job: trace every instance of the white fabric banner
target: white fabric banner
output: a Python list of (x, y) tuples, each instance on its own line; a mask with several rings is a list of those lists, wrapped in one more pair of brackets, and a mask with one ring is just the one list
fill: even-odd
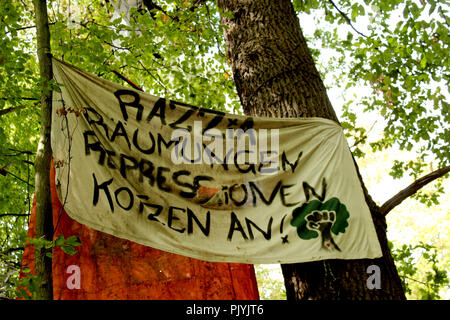
[(340, 126), (332, 121), (320, 118), (283, 119), (255, 118), (204, 109), (152, 96), (105, 80), (53, 59), (54, 79), (61, 85), (61, 92), (54, 92), (51, 136), (58, 194), (69, 217), (96, 230), (162, 250), (209, 261), (249, 263), (291, 263), (330, 259), (352, 259), (381, 257), (381, 249), (348, 146)]

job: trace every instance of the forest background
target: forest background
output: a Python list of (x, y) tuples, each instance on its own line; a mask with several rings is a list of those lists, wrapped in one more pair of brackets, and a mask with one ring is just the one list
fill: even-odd
[[(298, 1), (293, 3), (317, 66), (370, 193), (379, 206), (421, 177), (449, 166), (450, 121), (448, 98), (449, 33), (448, 2), (428, 0), (386, 1)], [(151, 94), (203, 107), (242, 114), (230, 65), (226, 58), (224, 37), (218, 10), (214, 1), (143, 1), (140, 7), (131, 9), (129, 17), (119, 15), (114, 1), (50, 0), (48, 4), (53, 55), (104, 78), (127, 85), (121, 78), (125, 76)], [(34, 188), (34, 158), (40, 131), (40, 84), (37, 58), (33, 6), (30, 0), (1, 1), (0, 12), (0, 297), (16, 298), (21, 257), (25, 241)], [(414, 299), (449, 299), (449, 246), (450, 201), (448, 174), (431, 182), (397, 206), (387, 215), (388, 233), (397, 267), (408, 297)], [(284, 284), (278, 265), (257, 265), (256, 269), (261, 298), (266, 299), (285, 299)]]

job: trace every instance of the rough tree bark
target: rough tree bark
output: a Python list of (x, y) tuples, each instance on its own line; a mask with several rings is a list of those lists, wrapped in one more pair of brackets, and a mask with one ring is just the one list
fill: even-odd
[[(231, 64), (236, 86), (245, 114), (255, 116), (282, 117), (324, 117), (338, 122), (337, 118), (302, 33), (297, 17), (290, 0), (260, 0), (256, 1), (244, 0), (218, 0), (218, 6), (224, 12), (231, 12), (234, 16), (222, 15), (221, 22), (225, 28), (224, 32), (227, 50), (227, 57)], [(288, 300), (313, 299), (406, 299), (387, 243), (385, 218), (380, 213), (379, 208), (370, 197), (361, 179), (367, 202), (372, 215), (384, 256), (378, 259), (344, 260), (333, 260), (296, 264), (286, 264), (282, 266)], [(381, 271), (381, 289), (369, 289), (367, 285), (368, 274), (366, 269), (371, 265), (377, 265)]]
[[(40, 74), (42, 83), (41, 100), (41, 129), (39, 142), (36, 154), (35, 165), (35, 188), (36, 210), (36, 238), (41, 238), (52, 241), (53, 235), (52, 208), (51, 203), (50, 180), (51, 148), (50, 143), (51, 121), (52, 93), (48, 83), (52, 78), (52, 66), (50, 54), (50, 34), (49, 30), (46, 0), (33, 0), (34, 5), (37, 34), (37, 52), (39, 60)], [(40, 281), (38, 288), (39, 299), (48, 300), (53, 298), (52, 273), (52, 263), (51, 259), (45, 255), (46, 250), (43, 248), (36, 248), (35, 257), (35, 272)]]

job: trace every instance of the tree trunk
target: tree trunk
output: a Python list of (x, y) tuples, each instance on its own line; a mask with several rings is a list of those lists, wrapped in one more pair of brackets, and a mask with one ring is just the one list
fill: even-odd
[[(50, 174), (51, 152), (50, 138), (51, 128), (52, 93), (48, 83), (52, 78), (52, 67), (50, 53), (50, 34), (49, 30), (46, 0), (33, 0), (35, 12), (37, 35), (37, 52), (39, 60), (40, 74), (42, 83), (41, 100), (41, 128), (40, 137), (35, 160), (35, 184), (36, 214), (36, 230), (35, 237), (51, 241), (53, 237), (53, 228), (51, 198), (49, 174)], [(53, 299), (52, 272), (52, 263), (51, 258), (47, 257), (45, 248), (36, 248), (35, 257), (35, 272), (40, 282), (38, 288), (38, 298), (48, 300)]]
[[(223, 14), (221, 21), (225, 28), (224, 32), (227, 50), (227, 57), (231, 64), (237, 89), (245, 114), (253, 116), (280, 117), (323, 117), (339, 122), (328, 97), (327, 93), (302, 34), (297, 16), (289, 0), (260, 0), (256, 1), (242, 0), (218, 0), (218, 6), (224, 12), (231, 12), (233, 17)], [(370, 197), (361, 180), (366, 199), (373, 218), (383, 253), (383, 257), (376, 259), (346, 260), (330, 260), (315, 262), (282, 265), (288, 300), (315, 299), (405, 299), (404, 292), (387, 243), (385, 218), (379, 213), (379, 208)], [(372, 271), (371, 264), (379, 267), (381, 279), (381, 289), (369, 284)]]

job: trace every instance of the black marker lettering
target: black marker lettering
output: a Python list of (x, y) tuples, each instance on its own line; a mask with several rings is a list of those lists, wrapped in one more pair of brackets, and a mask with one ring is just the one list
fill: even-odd
[(176, 146), (178, 144), (180, 140), (169, 140), (169, 142), (167, 142), (165, 141), (163, 136), (159, 133), (158, 132), (157, 136), (158, 154), (161, 155), (162, 149), (162, 144), (164, 145), (166, 149), (169, 149), (171, 145), (175, 143)]
[(248, 198), (248, 192), (245, 184), (242, 184), (240, 185), (244, 193), (244, 196), (242, 200), (241, 201), (237, 201), (233, 196), (233, 191), (236, 186), (238, 186), (238, 184), (233, 184), (229, 189), (229, 194), (230, 198), (236, 206), (241, 206), (247, 202)]
[[(106, 137), (109, 139), (109, 131), (107, 126), (104, 122), (103, 117), (94, 109), (90, 107), (88, 108), (86, 108), (86, 112), (84, 113), (83, 114), (86, 119), (90, 125), (94, 125), (102, 127), (105, 132)], [(90, 113), (91, 115), (91, 113), (96, 115), (98, 118), (97, 120), (91, 119)]]
[(245, 219), (247, 226), (248, 232), (251, 240), (255, 239), (254, 238), (253, 232), (252, 230), (252, 226), (258, 230), (264, 237), (266, 240), (270, 240), (271, 238), (271, 230), (273, 219), (273, 217), (271, 217), (268, 224), (267, 228), (267, 232), (263, 230), (252, 221), (250, 219), (246, 218)]
[(168, 227), (178, 232), (182, 233), (184, 232), (186, 228), (178, 229), (173, 227), (172, 225), (173, 221), (177, 220), (181, 220), (179, 218), (174, 215), (174, 211), (176, 210), (180, 211), (185, 212), (185, 209), (176, 207), (169, 206), (168, 219)]
[(289, 207), (294, 206), (300, 202), (291, 203), (287, 203), (286, 198), (289, 194), (290, 193), (286, 193), (285, 190), (294, 186), (295, 185), (282, 185), (280, 188), (280, 194), (282, 203), (285, 207)]
[(217, 111), (214, 112), (217, 114), (217, 115), (208, 123), (206, 127), (203, 131), (203, 133), (208, 130), (215, 127), (221, 122), (225, 115), (225, 113)]
[(255, 165), (252, 163), (244, 163), (249, 166), (246, 168), (241, 168), (239, 164), (237, 159), (240, 153), (250, 153), (250, 151), (248, 150), (241, 150), (237, 152), (236, 152), (234, 156), (234, 163), (236, 167), (240, 173), (247, 173), (251, 171), (252, 173), (256, 174), (256, 172)]
[(285, 172), (286, 170), (286, 164), (288, 164), (291, 168), (292, 172), (294, 172), (298, 164), (300, 158), (302, 157), (303, 151), (301, 151), (298, 155), (297, 159), (292, 165), (287, 158), (285, 151), (283, 151), (282, 156), (282, 168)]
[(230, 227), (228, 235), (227, 240), (230, 241), (232, 240), (233, 234), (235, 230), (240, 231), (242, 236), (245, 240), (248, 240), (248, 237), (245, 232), (242, 226), (235, 213), (233, 212), (231, 212), (231, 217)]
[(111, 195), (108, 186), (113, 182), (113, 178), (110, 178), (112, 179), (106, 181), (99, 185), (95, 175), (93, 172), (94, 186), (93, 201), (93, 205), (96, 206), (97, 205), (99, 200), (100, 190), (103, 190), (107, 198), (108, 202), (110, 206), (111, 212), (114, 212), (114, 207)]
[(148, 122), (152, 120), (155, 116), (160, 118), (161, 123), (164, 125), (166, 124), (165, 117), (166, 99), (162, 98), (159, 98), (153, 107), (146, 120), (148, 121)]
[(193, 232), (193, 220), (195, 221), (197, 225), (206, 237), (207, 235), (208, 237), (210, 230), (210, 211), (207, 212), (205, 226), (203, 226), (195, 215), (193, 211), (188, 208), (187, 209), (188, 229), (188, 234), (192, 234)]
[(163, 172), (170, 172), (170, 169), (168, 168), (162, 167), (158, 167), (157, 169), (157, 173), (156, 180), (158, 188), (163, 191), (169, 192), (172, 190), (166, 185), (163, 184), (166, 182), (166, 177), (163, 176)]
[(179, 178), (181, 176), (189, 176), (190, 172), (185, 170), (181, 170), (173, 173), (172, 178), (176, 185), (189, 189), (191, 192), (180, 190), (179, 194), (184, 198), (191, 198), (195, 197), (197, 189), (194, 185), (190, 184), (189, 183), (180, 181)]
[[(127, 211), (131, 209), (133, 207), (134, 201), (134, 197), (132, 192), (126, 187), (120, 187), (122, 188), (118, 188), (115, 192), (115, 195), (116, 203), (123, 209)], [(119, 199), (119, 194), (124, 190), (127, 195), (128, 201), (127, 199), (128, 203), (127, 205), (123, 205)]]
[(270, 199), (267, 199), (265, 198), (263, 193), (258, 188), (254, 182), (250, 181), (249, 183), (250, 189), (252, 193), (253, 199), (253, 206), (256, 206), (256, 193), (258, 193), (259, 197), (266, 205), (270, 205), (273, 201), (277, 193), (281, 186), (281, 181), (279, 181), (273, 190), (269, 198)]
[[(128, 156), (124, 154), (120, 154), (120, 173), (122, 176), (122, 177), (126, 179), (127, 177), (127, 171), (129, 170), (138, 169), (138, 164), (137, 160), (132, 157)], [(128, 160), (131, 165), (127, 164), (125, 160)]]
[(196, 109), (194, 108), (195, 109), (190, 109), (186, 110), (186, 112), (178, 119), (169, 125), (171, 128), (176, 129), (185, 129), (176, 125), (178, 125), (184, 122), (191, 117), (192, 114), (194, 114)]
[[(136, 108), (137, 109), (136, 120), (139, 121), (142, 119), (142, 115), (144, 107), (138, 102), (140, 102), (140, 98), (139, 94), (135, 92), (130, 90), (126, 90), (122, 89), (123, 90), (117, 90), (114, 94), (118, 100), (122, 114), (124, 120), (127, 121), (128, 119), (128, 114), (126, 108), (127, 106)], [(134, 97), (134, 100), (130, 102), (126, 102), (122, 100), (122, 96), (130, 96)]]
[(155, 179), (153, 175), (154, 166), (152, 162), (148, 160), (144, 159), (141, 159), (140, 163), (139, 161), (139, 172), (140, 170), (139, 182), (143, 182), (143, 177), (145, 177), (149, 179), (149, 184), (152, 186), (154, 186)]
[(151, 147), (147, 148), (149, 149), (144, 149), (139, 145), (138, 140), (138, 135), (139, 129), (137, 128), (134, 133), (133, 136), (133, 145), (141, 152), (145, 154), (151, 154), (154, 152), (155, 148), (155, 139), (152, 133), (150, 132), (148, 132), (149, 137), (151, 141)]
[(160, 222), (162, 224), (164, 224), (155, 217), (159, 216), (163, 209), (163, 207), (159, 205), (155, 204), (147, 203), (143, 203), (144, 206), (156, 209), (156, 212), (154, 213), (150, 213), (147, 218), (148, 218), (148, 220)]
[(118, 121), (115, 128), (110, 140), (112, 142), (114, 142), (116, 137), (119, 136), (121, 136), (125, 138), (127, 144), (129, 149), (131, 149), (131, 144), (128, 137), (127, 133), (121, 121)]
[(317, 198), (321, 201), (324, 201), (326, 194), (327, 184), (325, 178), (323, 178), (322, 183), (322, 195), (318, 195), (313, 187), (306, 182), (303, 182), (303, 187), (306, 199), (308, 202), (311, 196), (311, 193)]
[[(90, 131), (84, 131), (83, 133), (85, 145), (85, 155), (89, 155), (91, 154), (91, 150), (93, 151), (100, 152), (99, 160), (98, 163), (103, 166), (104, 162), (106, 153), (104, 149), (102, 147), (99, 141), (97, 136), (95, 135), (94, 131), (88, 130)], [(89, 141), (89, 137), (95, 137), (96, 141), (94, 143), (90, 143)]]

